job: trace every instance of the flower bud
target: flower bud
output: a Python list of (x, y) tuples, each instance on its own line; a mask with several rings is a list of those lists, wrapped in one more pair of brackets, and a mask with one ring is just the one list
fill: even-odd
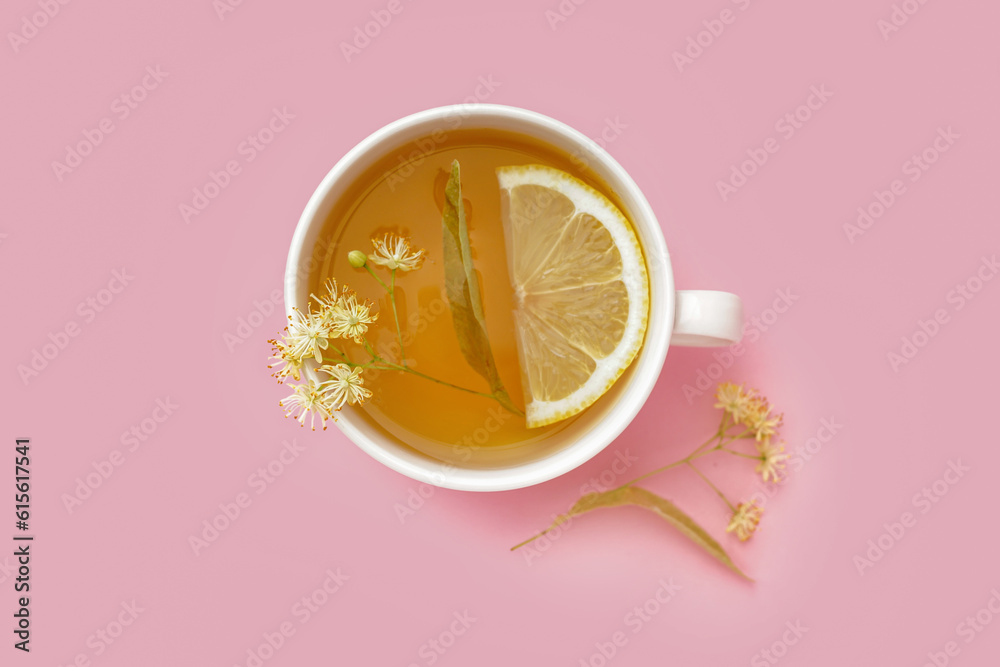
[(349, 264), (354, 268), (363, 268), (367, 262), (367, 257), (364, 252), (357, 250), (349, 251), (348, 258)]

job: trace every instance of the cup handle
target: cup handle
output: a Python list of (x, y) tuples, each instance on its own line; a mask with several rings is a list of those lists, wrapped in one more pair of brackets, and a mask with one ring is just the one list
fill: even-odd
[(676, 294), (675, 317), (671, 345), (698, 347), (714, 347), (731, 345), (739, 342), (742, 336), (743, 322), (743, 308), (741, 299), (737, 295), (727, 292), (703, 290), (678, 290)]

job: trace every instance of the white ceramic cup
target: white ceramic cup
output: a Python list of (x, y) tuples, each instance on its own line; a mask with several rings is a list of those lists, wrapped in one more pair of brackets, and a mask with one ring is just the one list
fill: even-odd
[(634, 226), (645, 254), (650, 278), (650, 308), (645, 343), (631, 367), (605, 396), (566, 427), (532, 447), (533, 454), (508, 464), (444, 463), (411, 448), (383, 429), (357, 407), (345, 407), (335, 423), (349, 439), (381, 463), (416, 480), (447, 488), (474, 491), (495, 491), (519, 488), (541, 483), (576, 468), (607, 447), (634, 418), (649, 395), (661, 371), (669, 344), (692, 346), (722, 346), (739, 342), (743, 326), (742, 303), (735, 294), (713, 291), (676, 291), (664, 235), (650, 206), (631, 176), (602, 148), (577, 130), (546, 116), (519, 108), (484, 104), (467, 104), (429, 109), (392, 122), (363, 140), (343, 157), (325, 177), (305, 207), (294, 234), (288, 256), (284, 292), (286, 309), (307, 310), (309, 296), (308, 277), (317, 237), (332, 208), (352, 180), (380, 159), (422, 138), (439, 137), (454, 129), (498, 129), (533, 137), (583, 161), (617, 194)]

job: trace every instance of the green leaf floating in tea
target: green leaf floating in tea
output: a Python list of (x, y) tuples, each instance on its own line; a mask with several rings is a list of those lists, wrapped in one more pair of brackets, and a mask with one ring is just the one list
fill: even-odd
[(512, 402), (500, 378), (489, 341), (483, 309), (479, 284), (472, 260), (461, 187), (460, 167), (457, 160), (452, 162), (450, 177), (446, 185), (442, 219), (443, 235), (443, 259), (445, 275), (445, 285), (454, 327), (462, 353), (469, 365), (486, 380), (493, 395), (505, 408), (519, 415), (524, 414)]

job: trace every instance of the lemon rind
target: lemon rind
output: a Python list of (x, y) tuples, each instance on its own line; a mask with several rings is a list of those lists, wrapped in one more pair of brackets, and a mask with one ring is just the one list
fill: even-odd
[[(540, 427), (566, 419), (586, 409), (606, 393), (631, 364), (641, 348), (648, 322), (649, 291), (648, 276), (642, 251), (633, 227), (621, 211), (600, 192), (576, 178), (557, 169), (538, 165), (502, 167), (496, 170), (500, 187), (507, 191), (520, 185), (536, 185), (551, 189), (569, 198), (577, 209), (574, 215), (582, 213), (592, 216), (607, 229), (621, 256), (623, 271), (619, 279), (625, 284), (629, 300), (629, 311), (624, 330), (625, 334), (612, 353), (603, 359), (593, 359), (597, 367), (586, 382), (570, 395), (555, 401), (543, 401), (534, 399), (526, 405), (526, 423), (529, 428)], [(608, 226), (610, 220), (616, 220), (622, 224)]]

